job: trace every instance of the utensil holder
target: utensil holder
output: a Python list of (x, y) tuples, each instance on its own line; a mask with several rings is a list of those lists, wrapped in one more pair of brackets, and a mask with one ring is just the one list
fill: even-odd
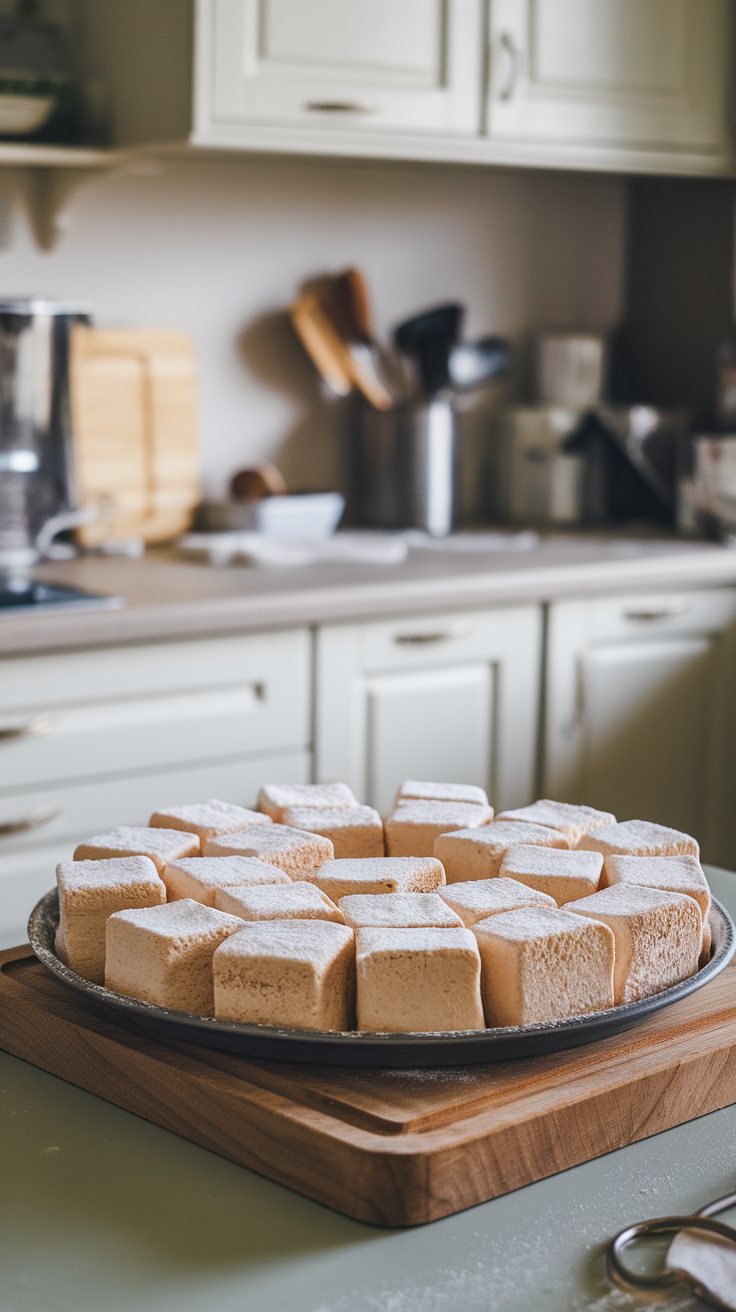
[(351, 446), (353, 517), (364, 527), (389, 529), (418, 528), (438, 537), (447, 535), (457, 524), (460, 510), (461, 468), (457, 417), (451, 400), (440, 398), (415, 406), (399, 406), (387, 412), (379, 412), (362, 399), (357, 397), (352, 419)]

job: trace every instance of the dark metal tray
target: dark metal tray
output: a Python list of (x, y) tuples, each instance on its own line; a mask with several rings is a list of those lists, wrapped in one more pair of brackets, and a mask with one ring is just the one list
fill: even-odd
[(381, 1068), (406, 1068), (484, 1064), (539, 1055), (580, 1046), (609, 1037), (638, 1024), (661, 1009), (684, 998), (708, 983), (726, 967), (736, 953), (736, 928), (727, 910), (714, 898), (711, 911), (712, 953), (709, 963), (689, 979), (647, 999), (598, 1012), (546, 1024), (455, 1032), (409, 1033), (326, 1032), (283, 1029), (219, 1021), (146, 1003), (92, 984), (67, 968), (55, 954), (54, 945), (59, 916), (58, 892), (55, 888), (41, 899), (32, 912), (28, 926), (28, 938), (39, 960), (94, 1013), (132, 1030), (196, 1044), (244, 1056), (293, 1062)]

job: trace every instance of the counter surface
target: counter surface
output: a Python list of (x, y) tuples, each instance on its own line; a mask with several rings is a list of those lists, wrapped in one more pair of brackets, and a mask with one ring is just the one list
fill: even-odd
[[(736, 1106), (722, 1110), (457, 1215), (414, 1230), (381, 1230), (346, 1218), (0, 1052), (0, 1258), (3, 1312), (30, 1312), (47, 1307), (57, 1312), (211, 1312), (453, 1312), (633, 1312), (640, 1303), (610, 1292), (603, 1275), (602, 1250), (606, 1241), (627, 1223), (657, 1215), (689, 1213), (736, 1187)], [(712, 890), (736, 916), (736, 876), (709, 869)], [(695, 1312), (702, 1304), (672, 1295), (671, 1312)]]
[(35, 573), (43, 581), (56, 581), (126, 598), (126, 607), (120, 610), (14, 613), (0, 616), (0, 653), (101, 645), (232, 632), (244, 632), (428, 612), (632, 590), (685, 588), (736, 584), (736, 550), (705, 543), (646, 538), (558, 535), (544, 538), (531, 550), (463, 554), (450, 550), (411, 550), (405, 563), (393, 566), (339, 565), (257, 569), (239, 565), (220, 567), (179, 558), (173, 551), (153, 550), (141, 560), (89, 556), (72, 562), (42, 564)]

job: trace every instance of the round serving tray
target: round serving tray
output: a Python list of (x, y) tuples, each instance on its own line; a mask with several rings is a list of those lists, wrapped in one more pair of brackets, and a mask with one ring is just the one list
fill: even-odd
[(552, 1023), (481, 1030), (410, 1033), (327, 1032), (283, 1029), (221, 1021), (142, 1002), (88, 982), (64, 965), (53, 950), (59, 915), (58, 892), (55, 888), (41, 899), (32, 912), (28, 926), (28, 938), (39, 960), (94, 1013), (136, 1031), (193, 1043), (244, 1056), (293, 1062), (380, 1068), (402, 1068), (482, 1064), (533, 1056), (587, 1044), (616, 1034), (639, 1023), (661, 1009), (690, 995), (714, 978), (727, 966), (736, 951), (736, 926), (725, 908), (714, 898), (711, 911), (712, 953), (709, 963), (690, 978), (648, 999)]

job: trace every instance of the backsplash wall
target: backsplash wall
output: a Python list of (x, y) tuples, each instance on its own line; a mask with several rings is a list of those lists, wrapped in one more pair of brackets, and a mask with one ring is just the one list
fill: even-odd
[[(90, 303), (97, 326), (181, 327), (193, 334), (199, 348), (202, 470), (206, 492), (218, 496), (235, 468), (268, 458), (278, 463), (292, 487), (317, 488), (339, 485), (343, 479), (345, 406), (324, 396), (283, 312), (303, 278), (356, 263), (370, 279), (378, 332), (385, 336), (399, 319), (440, 299), (457, 298), (467, 304), (466, 334), (504, 333), (521, 345), (539, 327), (610, 328), (621, 316), (624, 277), (625, 183), (606, 176), (213, 155), (145, 160), (91, 179), (72, 195), (62, 216), (64, 228), (56, 249), (46, 253), (36, 250), (10, 177), (4, 182), (12, 202), (8, 246), (0, 251), (0, 295), (37, 292)], [(515, 384), (487, 392), (467, 416), (466, 506), (471, 514), (479, 502), (477, 471), (488, 432), (489, 413)]]

